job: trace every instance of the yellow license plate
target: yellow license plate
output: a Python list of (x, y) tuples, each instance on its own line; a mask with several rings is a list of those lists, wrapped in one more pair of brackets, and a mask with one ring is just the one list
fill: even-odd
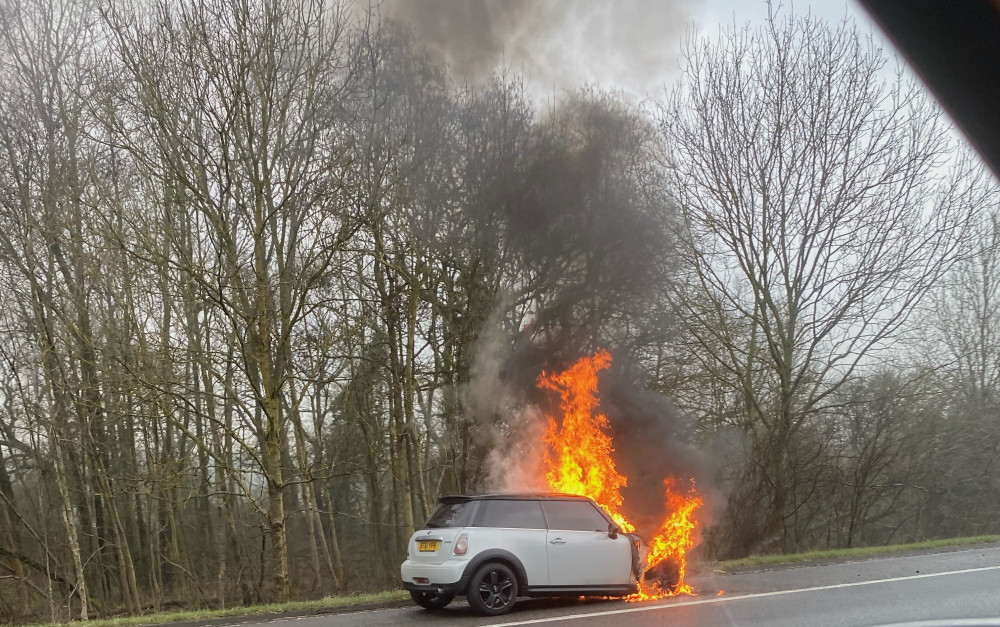
[(424, 540), (418, 542), (418, 550), (422, 552), (430, 552), (437, 551), (440, 545), (440, 540)]

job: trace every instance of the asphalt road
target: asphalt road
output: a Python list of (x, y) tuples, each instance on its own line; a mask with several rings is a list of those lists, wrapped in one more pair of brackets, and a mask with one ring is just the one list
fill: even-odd
[(979, 619), (968, 624), (986, 624), (980, 619), (994, 618), (1000, 626), (1000, 546), (994, 546), (818, 565), (772, 568), (734, 574), (705, 573), (689, 578), (699, 594), (650, 602), (521, 599), (511, 614), (492, 620), (475, 615), (464, 601), (456, 601), (442, 611), (426, 611), (415, 606), (271, 621), (267, 627), (397, 626), (401, 624), (456, 625), (616, 625), (829, 626), (863, 626), (945, 619)]

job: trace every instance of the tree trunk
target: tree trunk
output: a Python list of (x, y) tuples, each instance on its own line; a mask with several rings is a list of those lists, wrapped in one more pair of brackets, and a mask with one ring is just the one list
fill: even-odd
[(17, 616), (27, 616), (31, 612), (31, 607), (24, 569), (22, 562), (16, 555), (18, 553), (13, 526), (12, 510), (15, 502), (12, 485), (7, 470), (7, 462), (3, 455), (3, 450), (0, 446), (0, 491), (3, 495), (4, 502), (0, 509), (0, 540), (8, 550), (8, 554), (16, 556), (10, 558), (10, 569), (15, 579), (17, 602)]
[(60, 497), (62, 521), (67, 534), (67, 540), (72, 557), (76, 582), (76, 592), (80, 602), (80, 621), (89, 621), (89, 609), (87, 587), (77, 530), (77, 523), (75, 510), (70, 499), (68, 483), (62, 454), (61, 433), (57, 430), (50, 434), (53, 444), (53, 461), (58, 492)]
[(266, 400), (265, 409), (266, 427), (264, 445), (264, 457), (268, 496), (269, 533), (272, 544), (272, 556), (271, 565), (274, 588), (274, 600), (279, 603), (287, 602), (290, 598), (290, 588), (287, 547), (286, 517), (284, 507), (284, 482), (282, 477), (281, 450), (281, 434), (280, 403), (278, 397), (273, 395)]

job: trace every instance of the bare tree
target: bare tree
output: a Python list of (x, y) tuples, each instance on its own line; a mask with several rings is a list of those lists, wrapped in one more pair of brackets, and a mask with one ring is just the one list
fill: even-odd
[(987, 402), (994, 399), (1000, 389), (1000, 263), (1000, 213), (995, 208), (985, 216), (977, 229), (967, 258), (956, 265), (935, 295), (931, 309), (933, 313), (929, 322), (936, 340), (932, 348), (940, 362), (941, 350), (947, 357), (943, 373), (950, 387), (960, 392), (968, 401)]
[[(106, 460), (101, 451), (105, 418), (95, 344), (98, 333), (91, 316), (91, 278), (96, 274), (86, 235), (91, 222), (86, 214), (88, 152), (82, 135), (87, 57), (93, 14), (91, 5), (56, 2), (4, 2), (0, 4), (0, 44), (4, 87), (0, 95), (0, 114), (4, 121), (0, 138), (1, 162), (5, 175), (0, 207), (3, 224), (0, 235), (0, 252), (24, 288), (22, 306), (31, 313), (27, 329), (37, 349), (36, 357), (44, 383), (43, 420), (51, 446), (49, 454), (58, 490), (60, 511), (73, 565), (74, 589), (80, 600), (80, 617), (86, 619), (90, 610), (84, 554), (93, 551), (100, 564), (106, 541), (111, 534), (123, 584), (134, 583), (131, 558), (121, 536), (122, 526), (109, 489)], [(134, 586), (122, 590), (124, 603), (137, 611)], [(81, 531), (90, 523), (89, 551)], [(82, 489), (73, 491), (77, 477)]]
[(978, 224), (966, 257), (957, 264), (935, 292), (923, 321), (922, 366), (933, 374), (933, 389), (938, 396), (942, 417), (932, 428), (936, 437), (927, 438), (925, 488), (933, 495), (927, 504), (930, 533), (983, 533), (997, 516), (996, 504), (1000, 483), (997, 478), (997, 469), (1000, 464), (1000, 427), (996, 419), (1000, 404), (1000, 324), (997, 304), (1000, 293), (1000, 217), (995, 204)]
[[(198, 0), (176, 4), (156, 3), (150, 16), (134, 8), (109, 8), (106, 12), (125, 79), (110, 82), (126, 96), (116, 117), (117, 139), (162, 191), (161, 226), (136, 231), (165, 235), (167, 246), (156, 240), (140, 242), (139, 257), (152, 255), (178, 272), (182, 281), (196, 284), (198, 296), (222, 313), (238, 346), (239, 364), (253, 401), (246, 404), (237, 393), (240, 412), (254, 425), (256, 450), (245, 448), (265, 478), (274, 596), (281, 601), (290, 597), (285, 500), (289, 476), (288, 414), (303, 397), (291, 391), (296, 382), (292, 348), (298, 330), (315, 303), (310, 299), (335, 256), (356, 227), (338, 203), (345, 120), (337, 106), (339, 95), (348, 83), (350, 70), (343, 6), (317, 1), (237, 4)], [(225, 376), (219, 369), (212, 371), (219, 384)]]
[(669, 143), (673, 193), (684, 219), (683, 260), (690, 272), (671, 287), (676, 310), (719, 377), (743, 402), (738, 425), (749, 433), (767, 499), (766, 512), (749, 548), (790, 547), (794, 541), (789, 529), (791, 452), (802, 427), (831, 403), (830, 395), (891, 344), (904, 329), (916, 304), (951, 266), (972, 218), (981, 207), (979, 172), (968, 157), (959, 157), (942, 114), (899, 69), (891, 75), (884, 52), (847, 22), (832, 27), (808, 17), (771, 15), (763, 28), (726, 30), (720, 42), (694, 41), (686, 49), (682, 84), (661, 109), (661, 126)]

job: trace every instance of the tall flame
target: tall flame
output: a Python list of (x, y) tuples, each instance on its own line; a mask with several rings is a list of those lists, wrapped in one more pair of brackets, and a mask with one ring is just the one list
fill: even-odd
[[(624, 532), (633, 532), (635, 527), (622, 512), (623, 500), (620, 489), (626, 486), (628, 479), (617, 470), (612, 455), (614, 450), (606, 416), (598, 412), (598, 373), (611, 365), (611, 354), (601, 349), (592, 356), (582, 358), (562, 372), (542, 373), (538, 380), (538, 387), (559, 393), (561, 417), (549, 415), (544, 437), (546, 481), (552, 491), (588, 496), (604, 508)], [(693, 546), (696, 523), (693, 514), (703, 503), (692, 486), (687, 495), (678, 492), (674, 478), (666, 478), (665, 483), (668, 515), (647, 546), (645, 574), (671, 570), (668, 585), (664, 587), (662, 579), (647, 576), (640, 579), (638, 593), (629, 600), (655, 599), (677, 594), (694, 594), (693, 588), (684, 582), (686, 570), (686, 552)]]
[(613, 449), (611, 437), (605, 431), (609, 422), (604, 414), (594, 413), (598, 403), (597, 389), (598, 385), (597, 373), (610, 365), (612, 356), (606, 351), (600, 350), (593, 357), (581, 359), (565, 371), (552, 374), (542, 373), (538, 381), (539, 387), (555, 391), (561, 396), (562, 425), (552, 416), (548, 416), (548, 425), (544, 437), (546, 448), (545, 465), (547, 469), (546, 478), (550, 489), (559, 492), (589, 496), (602, 506), (625, 532), (631, 532), (635, 528), (620, 511), (623, 501), (620, 491), (627, 483), (627, 478), (619, 473), (611, 456)]

